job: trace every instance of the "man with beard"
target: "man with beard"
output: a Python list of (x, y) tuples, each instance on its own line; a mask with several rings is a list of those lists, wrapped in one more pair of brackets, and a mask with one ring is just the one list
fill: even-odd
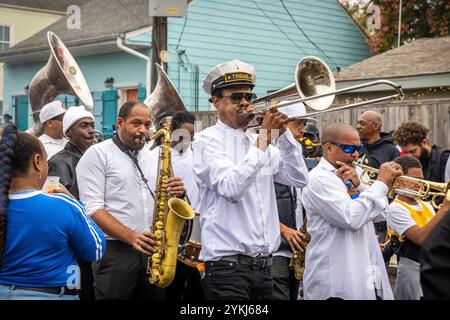
[[(69, 140), (64, 149), (54, 155), (48, 162), (49, 169), (48, 176), (58, 176), (61, 184), (65, 186), (68, 191), (79, 200), (79, 194), (76, 176), (76, 168), (80, 159), (85, 152), (94, 142), (94, 136), (95, 128), (94, 119), (93, 114), (85, 110), (84, 106), (79, 106), (75, 107), (70, 107), (64, 115), (63, 122), (63, 133)], [(80, 300), (94, 300), (93, 279), (91, 263), (77, 258), (77, 262), (80, 268), (81, 274), (81, 287), (79, 293)]]
[(405, 154), (409, 154), (420, 160), (422, 167), (425, 181), (426, 180), (437, 182), (445, 182), (445, 168), (450, 155), (450, 150), (443, 149), (435, 145), (431, 145), (427, 137), (429, 129), (416, 121), (405, 121), (394, 133), (394, 140), (400, 147)]
[[(277, 250), (280, 243), (280, 230), (274, 185), (274, 181), (295, 187), (304, 187), (308, 179), (307, 169), (302, 158), (301, 148), (290, 131), (286, 129), (287, 116), (275, 110), (266, 112), (258, 135), (252, 133), (247, 130), (251, 117), (244, 116), (240, 113), (250, 110), (255, 94), (251, 92), (255, 84), (255, 71), (253, 66), (238, 60), (233, 60), (215, 66), (208, 73), (203, 83), (203, 87), (217, 111), (219, 119), (216, 124), (200, 132), (193, 143), (194, 171), (200, 181), (199, 188), (201, 196), (199, 208), (200, 215), (202, 247), (200, 259), (205, 262), (205, 272), (202, 284), (207, 299), (249, 300), (272, 299), (272, 253)], [(278, 147), (272, 145), (279, 132)]]
[[(120, 107), (117, 123), (117, 135), (110, 139), (90, 147), (82, 157), (76, 169), (80, 198), (84, 203), (88, 213), (106, 235), (107, 247), (105, 254), (101, 260), (93, 264), (96, 299), (163, 299), (165, 290), (149, 284), (146, 272), (148, 256), (155, 252), (156, 237), (150, 231), (152, 218), (157, 173), (158, 155), (143, 148), (151, 126), (151, 117), (148, 107), (137, 101), (128, 101)], [(183, 181), (177, 177), (173, 177), (168, 180), (168, 192), (173, 196), (182, 196), (184, 192)]]

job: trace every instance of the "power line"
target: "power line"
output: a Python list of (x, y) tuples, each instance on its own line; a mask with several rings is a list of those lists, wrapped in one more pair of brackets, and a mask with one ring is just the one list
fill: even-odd
[(178, 41), (177, 45), (175, 49), (178, 49), (179, 47), (180, 42), (184, 32), (186, 24), (188, 17), (188, 15), (186, 15), (183, 25), (180, 36), (178, 40)]
[(287, 13), (296, 26), (302, 33), (309, 42), (321, 53), (331, 62), (337, 67), (335, 68), (339, 68), (339, 67), (334, 60), (329, 57), (317, 44), (313, 42), (303, 30), (297, 23), (292, 15), (289, 11), (285, 4), (284, 4), (283, 0), (280, 0), (281, 3)]
[(276, 24), (265, 12), (257, 3), (256, 0), (253, 0), (253, 1), (256, 6), (264, 15), (273, 25), (277, 27), (280, 32), (289, 40), (294, 44), (294, 46), (298, 48), (304, 55), (308, 55), (301, 47), (297, 45), (297, 43), (282, 30), (281, 27)]

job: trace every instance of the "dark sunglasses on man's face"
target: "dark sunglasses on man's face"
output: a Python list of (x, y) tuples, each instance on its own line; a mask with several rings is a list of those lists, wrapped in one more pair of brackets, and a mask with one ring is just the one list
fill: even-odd
[(255, 93), (239, 92), (235, 92), (228, 96), (222, 96), (222, 98), (230, 98), (230, 100), (233, 104), (237, 104), (241, 102), (243, 98), (247, 101), (251, 103), (252, 102), (257, 98), (257, 95)]
[(49, 120), (62, 121), (63, 121), (64, 114), (60, 115), (59, 115), (52, 118)]
[(361, 153), (363, 150), (363, 145), (359, 145), (359, 146), (343, 144), (333, 142), (331, 141), (327, 141), (330, 143), (338, 146), (342, 149), (344, 153), (351, 154), (352, 154), (356, 151), (358, 151), (358, 153)]

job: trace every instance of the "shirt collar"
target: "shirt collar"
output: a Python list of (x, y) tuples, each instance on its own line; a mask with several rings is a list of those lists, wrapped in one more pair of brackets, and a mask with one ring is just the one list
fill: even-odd
[(61, 144), (65, 141), (67, 140), (64, 137), (60, 139), (55, 139), (49, 136), (44, 133), (41, 137), (47, 141), (48, 142), (54, 143), (57, 144)]
[(240, 128), (238, 129), (233, 128), (229, 126), (223, 122), (219, 119), (218, 120), (216, 124), (220, 129), (225, 130), (233, 130), (234, 132), (238, 132), (245, 133), (243, 129)]
[(17, 192), (13, 194), (10, 194), (9, 197), (10, 200), (16, 200), (29, 198), (35, 196), (39, 194), (42, 194), (42, 191), (33, 189), (34, 190), (26, 190)]
[(319, 162), (318, 166), (322, 169), (327, 171), (336, 172), (337, 169), (328, 161), (323, 157), (322, 157)]

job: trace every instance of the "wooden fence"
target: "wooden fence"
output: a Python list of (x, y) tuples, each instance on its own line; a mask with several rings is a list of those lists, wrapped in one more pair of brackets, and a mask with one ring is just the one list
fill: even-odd
[[(379, 112), (383, 118), (383, 124), (382, 131), (387, 132), (395, 129), (403, 122), (409, 120), (417, 120), (430, 129), (429, 138), (431, 143), (443, 147), (450, 149), (450, 98), (443, 98), (441, 99), (416, 100), (393, 101), (393, 102), (371, 105), (340, 111), (331, 111), (315, 117), (318, 120), (317, 125), (320, 131), (330, 123), (339, 122), (347, 123), (355, 126), (359, 115), (365, 111), (372, 110)], [(217, 115), (215, 111), (210, 111), (206, 112), (198, 112), (194, 113), (197, 121), (201, 121), (201, 125), (196, 128), (205, 128), (214, 124), (217, 120)]]

